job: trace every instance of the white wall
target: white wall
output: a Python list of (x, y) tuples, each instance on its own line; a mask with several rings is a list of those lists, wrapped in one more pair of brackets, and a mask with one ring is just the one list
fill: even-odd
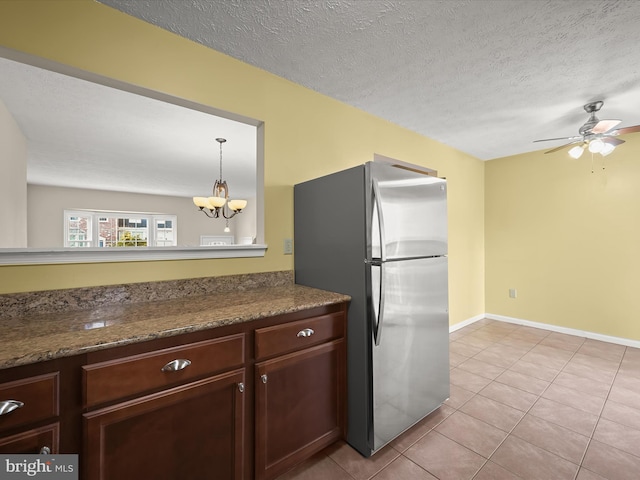
[(63, 247), (64, 210), (82, 209), (122, 211), (149, 212), (177, 215), (178, 233), (178, 246), (200, 246), (200, 235), (234, 235), (237, 243), (240, 236), (255, 236), (255, 199), (250, 199), (246, 210), (229, 221), (229, 225), (231, 229), (230, 233), (223, 233), (225, 223), (224, 219), (209, 219), (195, 207), (191, 198), (175, 197), (81, 189), (35, 185), (29, 184), (28, 189), (28, 247), (35, 248)]
[(0, 100), (0, 231), (0, 248), (18, 248), (27, 246), (27, 192), (26, 181), (27, 147), (25, 138), (16, 122), (2, 101)]

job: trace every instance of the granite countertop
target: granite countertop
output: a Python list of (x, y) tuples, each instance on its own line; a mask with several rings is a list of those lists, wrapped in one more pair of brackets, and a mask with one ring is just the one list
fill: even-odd
[(104, 305), (81, 310), (31, 314), (0, 319), (0, 330), (2, 334), (0, 345), (0, 369), (84, 353), (102, 349), (223, 326), (350, 300), (348, 296), (293, 284), (279, 286), (254, 288), (244, 290), (143, 302)]

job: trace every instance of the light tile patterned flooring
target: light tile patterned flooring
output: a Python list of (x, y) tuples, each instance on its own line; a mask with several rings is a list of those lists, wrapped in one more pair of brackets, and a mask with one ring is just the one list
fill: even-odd
[(548, 480), (640, 480), (640, 349), (622, 346), (544, 330), (484, 319), (450, 334), (451, 397), (443, 406), (369, 459), (365, 459), (344, 442), (338, 442), (277, 480), (433, 480), (508, 480), (515, 479)]

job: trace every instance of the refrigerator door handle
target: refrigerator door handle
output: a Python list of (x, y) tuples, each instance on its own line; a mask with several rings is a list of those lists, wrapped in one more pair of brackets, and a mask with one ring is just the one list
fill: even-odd
[(380, 245), (380, 258), (382, 262), (386, 261), (386, 244), (384, 230), (384, 221), (382, 207), (382, 203), (377, 179), (373, 178), (372, 183), (374, 198), (377, 214), (378, 226)]
[[(384, 289), (383, 284), (385, 265), (383, 262), (378, 265), (373, 265), (380, 268), (380, 276), (379, 289), (378, 300), (377, 317), (375, 322), (373, 326), (374, 342), (376, 346), (380, 345), (381, 338), (382, 326), (384, 315), (385, 302), (384, 293)], [(373, 309), (374, 313), (376, 310), (374, 307)]]

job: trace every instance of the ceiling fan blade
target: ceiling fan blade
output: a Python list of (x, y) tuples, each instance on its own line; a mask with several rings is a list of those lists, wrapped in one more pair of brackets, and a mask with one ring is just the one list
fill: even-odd
[(534, 143), (539, 142), (548, 141), (567, 140), (573, 140), (582, 139), (582, 136), (575, 136), (571, 137), (564, 137), (554, 138), (535, 140), (533, 141)]
[(610, 144), (614, 146), (614, 147), (619, 145), (623, 143), (625, 143), (625, 141), (614, 137), (607, 136), (602, 138), (602, 142)]
[(579, 141), (575, 141), (561, 146), (553, 149), (546, 152), (544, 153), (547, 154), (552, 153), (566, 148), (572, 145), (583, 143), (582, 137), (578, 137), (581, 139)]
[(626, 127), (615, 130), (610, 134), (612, 135), (621, 135), (625, 134), (632, 133), (640, 132), (640, 125), (638, 125), (634, 126)]
[(612, 129), (616, 126), (621, 123), (621, 120), (616, 120), (610, 119), (608, 120), (601, 120), (591, 129), (591, 133), (595, 134), (607, 132)]

